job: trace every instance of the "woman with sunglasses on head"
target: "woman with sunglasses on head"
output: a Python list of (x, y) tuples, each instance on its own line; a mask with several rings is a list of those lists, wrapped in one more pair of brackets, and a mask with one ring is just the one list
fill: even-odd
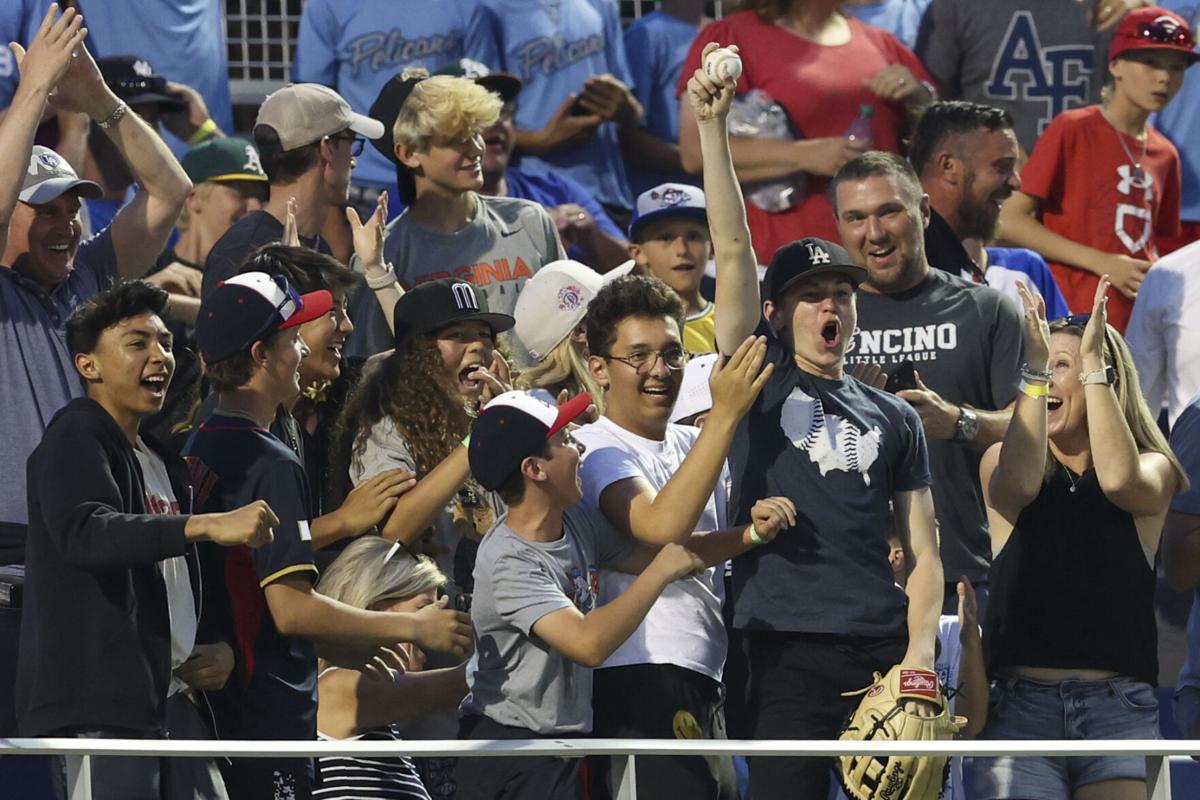
[[(1149, 739), (1157, 737), (1155, 583), (1154, 560), (1170, 498), (1188, 481), (1142, 398), (1134, 365), (1125, 341), (1107, 322), (1108, 276), (1099, 279), (1091, 313), (1046, 323), (1043, 300), (1020, 286), (1025, 311), (1027, 360), (1013, 418), (1004, 440), (986, 451), (980, 469), (994, 553), (984, 643), (992, 689), (988, 722), (981, 739)], [(1145, 759), (1138, 757), (1003, 757), (977, 760), (976, 789), (979, 798), (1058, 798), (1120, 800), (1145, 797)]]
[(1146, 122), (1151, 114), (1165, 109), (1181, 88), (1186, 69), (1198, 59), (1194, 35), (1183, 18), (1163, 8), (1149, 7), (1130, 11), (1117, 26), (1110, 48), (1108, 70), (1110, 81), (1101, 104), (1072, 109), (1057, 116), (1041, 135), (1020, 174), (1022, 188), (1005, 201), (1001, 214), (1003, 237), (1011, 243), (1037, 251), (1045, 257), (1068, 304), (1074, 310), (1087, 309), (1101, 273), (1112, 276), (1110, 323), (1124, 333), (1138, 290), (1151, 264), (1159, 259), (1155, 239), (1180, 235), (1181, 179), (1180, 157), (1174, 145)]
[[(437, 712), (452, 711), (466, 694), (465, 665), (423, 671), (425, 656), (418, 646), (408, 643), (384, 650), (364, 668), (342, 668), (321, 660), (318, 681), (317, 736), (323, 740), (394, 741), (402, 738), (405, 724)], [(446, 582), (446, 576), (428, 558), (412, 556), (400, 545), (375, 536), (358, 539), (346, 547), (323, 575), (315, 590), (352, 607), (373, 610), (415, 612), (436, 602), (439, 587)], [(369, 757), (338, 756), (318, 758), (318, 784), (313, 793), (314, 800), (338, 800), (342, 798), (381, 797), (414, 800), (429, 800), (430, 796), (410, 759), (403, 756), (384, 755)]]

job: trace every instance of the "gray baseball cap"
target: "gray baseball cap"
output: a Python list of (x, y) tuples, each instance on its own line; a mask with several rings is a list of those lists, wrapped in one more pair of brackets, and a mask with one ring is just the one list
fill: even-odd
[(69, 190), (75, 190), (80, 197), (91, 199), (100, 199), (103, 194), (102, 188), (96, 183), (89, 180), (80, 179), (68, 162), (52, 149), (39, 145), (34, 145), (31, 152), (28, 166), (18, 198), (22, 202), (32, 205), (38, 205), (50, 202)]
[(324, 137), (349, 129), (369, 139), (376, 139), (384, 135), (384, 126), (378, 120), (353, 112), (349, 104), (335, 91), (319, 84), (299, 83), (289, 85), (268, 95), (260, 107), (255, 126), (255, 138), (260, 150), (264, 148), (264, 141), (259, 129), (269, 129), (278, 139), (280, 150), (287, 151), (317, 142)]

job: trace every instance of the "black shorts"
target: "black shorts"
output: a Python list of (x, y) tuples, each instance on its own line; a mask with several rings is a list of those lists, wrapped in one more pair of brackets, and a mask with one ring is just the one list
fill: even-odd
[(243, 758), (230, 758), (221, 764), (221, 771), (230, 800), (259, 800), (310, 800), (313, 787), (313, 760), (309, 758)]
[[(456, 800), (579, 800), (581, 795), (580, 758), (563, 758), (547, 756), (505, 757), (459, 757), (456, 773), (457, 789)], [(574, 738), (561, 735), (547, 737), (524, 728), (503, 725), (483, 716), (467, 716), (460, 721), (459, 739), (509, 740), (515, 739)]]
[[(604, 738), (725, 739), (724, 692), (720, 683), (696, 671), (668, 664), (639, 664), (599, 669), (593, 673), (593, 736)], [(717, 800), (737, 796), (731, 757), (638, 756), (637, 787), (639, 797), (680, 797)], [(593, 800), (612, 796), (613, 775), (606, 759), (589, 759), (591, 765)]]
[[(903, 658), (907, 645), (907, 636), (883, 638), (837, 635), (736, 631), (729, 659), (741, 659), (747, 680), (745, 692), (738, 700), (745, 705), (737, 711), (739, 737), (768, 740), (805, 739), (836, 739), (846, 718), (862, 699), (858, 696), (843, 697), (841, 693), (871, 686), (874, 671), (885, 673)], [(822, 758), (751, 757), (749, 761), (751, 794), (755, 800), (825, 800), (829, 789), (831, 760)]]

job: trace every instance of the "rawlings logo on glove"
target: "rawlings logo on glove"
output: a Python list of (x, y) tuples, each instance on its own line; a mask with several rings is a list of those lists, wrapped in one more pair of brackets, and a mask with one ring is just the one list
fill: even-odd
[[(951, 716), (948, 710), (948, 700), (935, 672), (896, 665), (884, 677), (875, 672), (875, 682), (868, 688), (847, 695), (863, 694), (864, 698), (849, 718), (839, 737), (840, 740), (885, 741), (916, 740), (951, 740), (966, 722), (965, 718)], [(948, 773), (949, 757), (939, 756), (881, 755), (838, 756), (835, 766), (847, 795), (855, 800), (937, 800)], [(906, 700), (919, 700), (937, 706), (937, 715), (926, 717), (904, 711)]]

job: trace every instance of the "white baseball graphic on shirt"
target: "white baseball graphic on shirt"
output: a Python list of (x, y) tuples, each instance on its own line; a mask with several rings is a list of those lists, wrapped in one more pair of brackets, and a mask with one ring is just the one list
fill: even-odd
[(822, 476), (833, 470), (861, 473), (865, 485), (870, 485), (869, 469), (878, 456), (882, 434), (877, 426), (865, 433), (852, 423), (836, 414), (826, 414), (819, 398), (813, 398), (797, 386), (783, 403), (781, 411), (781, 427), (794, 446), (807, 452), (810, 458), (818, 467)]

